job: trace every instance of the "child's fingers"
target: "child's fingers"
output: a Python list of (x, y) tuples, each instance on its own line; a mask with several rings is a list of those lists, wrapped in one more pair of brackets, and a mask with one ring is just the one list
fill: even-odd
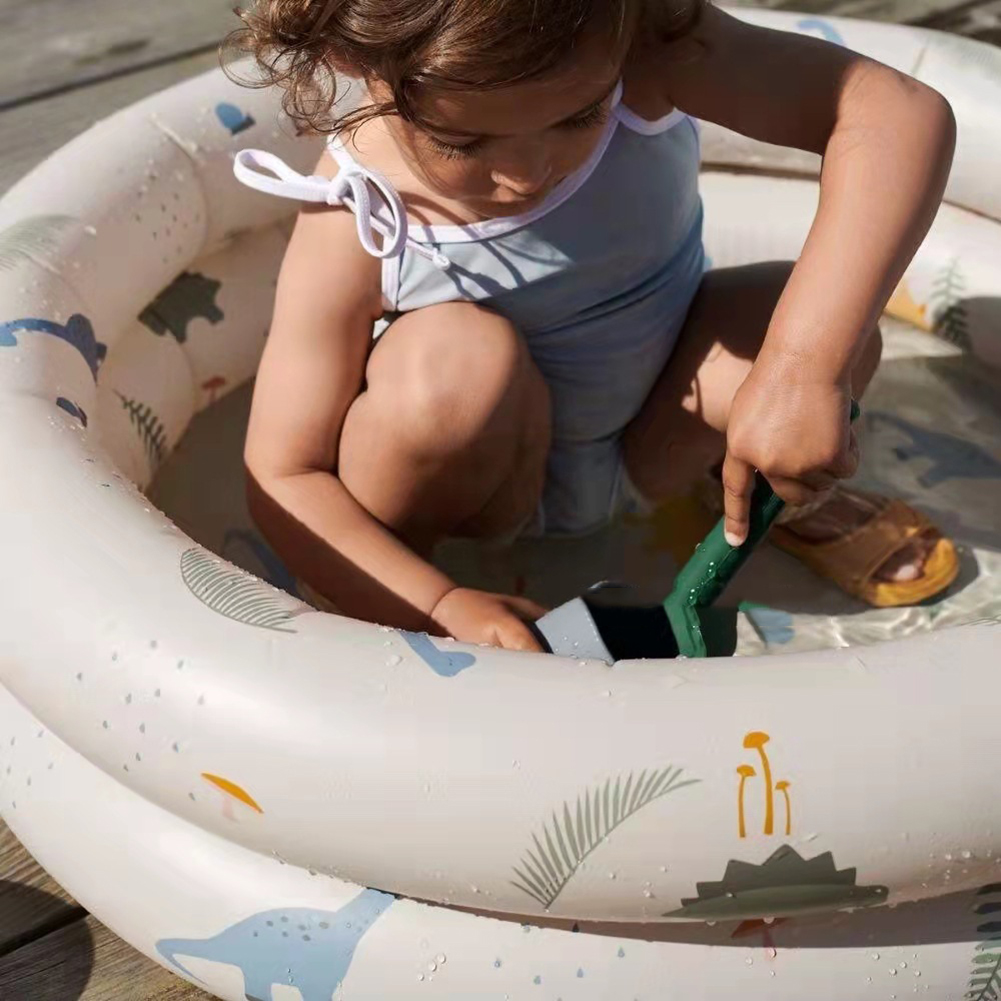
[(750, 504), (755, 480), (755, 472), (752, 466), (728, 452), (723, 465), (722, 477), (724, 492), (725, 523), (724, 527), (726, 540), (731, 546), (738, 547), (746, 541), (749, 529)]
[(530, 621), (535, 621), (547, 614), (549, 610), (529, 599), (522, 597), (511, 596), (506, 599), (507, 604), (518, 614)]
[(520, 620), (513, 615), (498, 626), (497, 633), (500, 645), (504, 649), (528, 652), (544, 652), (541, 644), (529, 628)]

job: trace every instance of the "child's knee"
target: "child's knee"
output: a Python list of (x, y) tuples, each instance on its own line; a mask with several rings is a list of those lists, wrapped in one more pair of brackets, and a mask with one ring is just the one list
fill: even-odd
[(392, 413), (399, 433), (425, 443), (437, 443), (444, 448), (465, 447), (485, 432), (495, 420), (513, 417), (527, 372), (527, 352), (515, 328), (503, 317), (469, 303), (450, 303), (416, 311), (396, 320), (373, 355), (368, 372), (368, 393), (377, 395)]

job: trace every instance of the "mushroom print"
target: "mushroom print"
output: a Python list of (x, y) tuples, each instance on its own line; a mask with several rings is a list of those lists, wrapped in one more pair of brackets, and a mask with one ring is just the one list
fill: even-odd
[(209, 395), (209, 405), (213, 404), (217, 401), (219, 391), (227, 385), (227, 381), (225, 377), (217, 375), (203, 382), (202, 387)]
[[(762, 770), (761, 774), (765, 785), (765, 815), (763, 832), (766, 837), (774, 835), (775, 793), (780, 791), (784, 798), (786, 810), (786, 835), (791, 835), (791, 804), (788, 790), (790, 785), (788, 781), (783, 780), (774, 785), (771, 765), (764, 748), (771, 738), (766, 732), (752, 731), (745, 736), (743, 746), (745, 750), (756, 750), (760, 757)], [(739, 834), (741, 838), (747, 838), (744, 797), (747, 780), (756, 776), (756, 771), (752, 766), (744, 764), (737, 768), (737, 772), (740, 778), (738, 793), (738, 818)]]
[(746, 823), (744, 803), (744, 798), (745, 786), (748, 779), (753, 777), (757, 774), (755, 770), (752, 766), (746, 765), (741, 765), (737, 770), (740, 780), (738, 795), (738, 813), (739, 835), (742, 838), (746, 838)]
[(787, 781), (779, 781), (776, 785), (775, 789), (783, 794), (786, 811), (786, 815), (785, 836), (791, 836), (791, 806), (790, 797), (788, 792), (790, 783)]
[(214, 791), (222, 794), (222, 813), (226, 819), (235, 822), (239, 822), (238, 812), (247, 813), (248, 809), (262, 816), (264, 811), (254, 799), (240, 786), (222, 777), (208, 773), (202, 773), (202, 779), (211, 786)]

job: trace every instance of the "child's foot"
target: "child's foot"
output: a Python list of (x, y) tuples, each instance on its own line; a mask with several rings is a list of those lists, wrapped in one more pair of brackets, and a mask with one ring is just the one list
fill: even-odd
[(954, 546), (923, 516), (902, 502), (839, 488), (821, 505), (797, 517), (794, 513), (774, 530), (773, 539), (780, 548), (796, 556), (817, 573), (835, 582), (850, 594), (878, 607), (915, 604), (935, 596), (949, 586), (958, 575), (959, 565)]

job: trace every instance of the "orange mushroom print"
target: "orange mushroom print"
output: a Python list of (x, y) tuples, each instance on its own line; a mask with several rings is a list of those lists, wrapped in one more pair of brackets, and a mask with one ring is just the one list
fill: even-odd
[(751, 766), (747, 765), (741, 765), (737, 770), (740, 780), (738, 795), (738, 808), (739, 836), (746, 839), (746, 826), (744, 802), (745, 785), (748, 779), (755, 777), (756, 773), (755, 769)]
[(209, 393), (209, 405), (214, 404), (217, 400), (219, 391), (227, 385), (227, 380), (221, 376), (215, 376), (202, 383), (202, 389)]
[(234, 808), (247, 808), (263, 816), (263, 810), (255, 800), (240, 786), (222, 777), (208, 773), (202, 773), (202, 778), (216, 790), (222, 793), (222, 810), (224, 818), (235, 822), (239, 820)]
[[(745, 750), (757, 750), (761, 764), (761, 774), (765, 788), (765, 812), (763, 830), (765, 837), (774, 835), (775, 819), (775, 792), (781, 792), (784, 798), (786, 817), (785, 833), (788, 837), (791, 833), (791, 803), (789, 793), (790, 782), (784, 780), (774, 783), (770, 761), (764, 747), (771, 739), (767, 733), (753, 730), (744, 737), (743, 746)], [(739, 837), (747, 838), (745, 807), (746, 787), (749, 779), (756, 777), (757, 773), (754, 767), (745, 764), (738, 767), (737, 772), (740, 778), (738, 793), (738, 817)]]
[(791, 836), (791, 806), (790, 797), (788, 792), (790, 783), (787, 781), (779, 781), (776, 785), (776, 790), (781, 792), (784, 798), (786, 814), (785, 836)]

